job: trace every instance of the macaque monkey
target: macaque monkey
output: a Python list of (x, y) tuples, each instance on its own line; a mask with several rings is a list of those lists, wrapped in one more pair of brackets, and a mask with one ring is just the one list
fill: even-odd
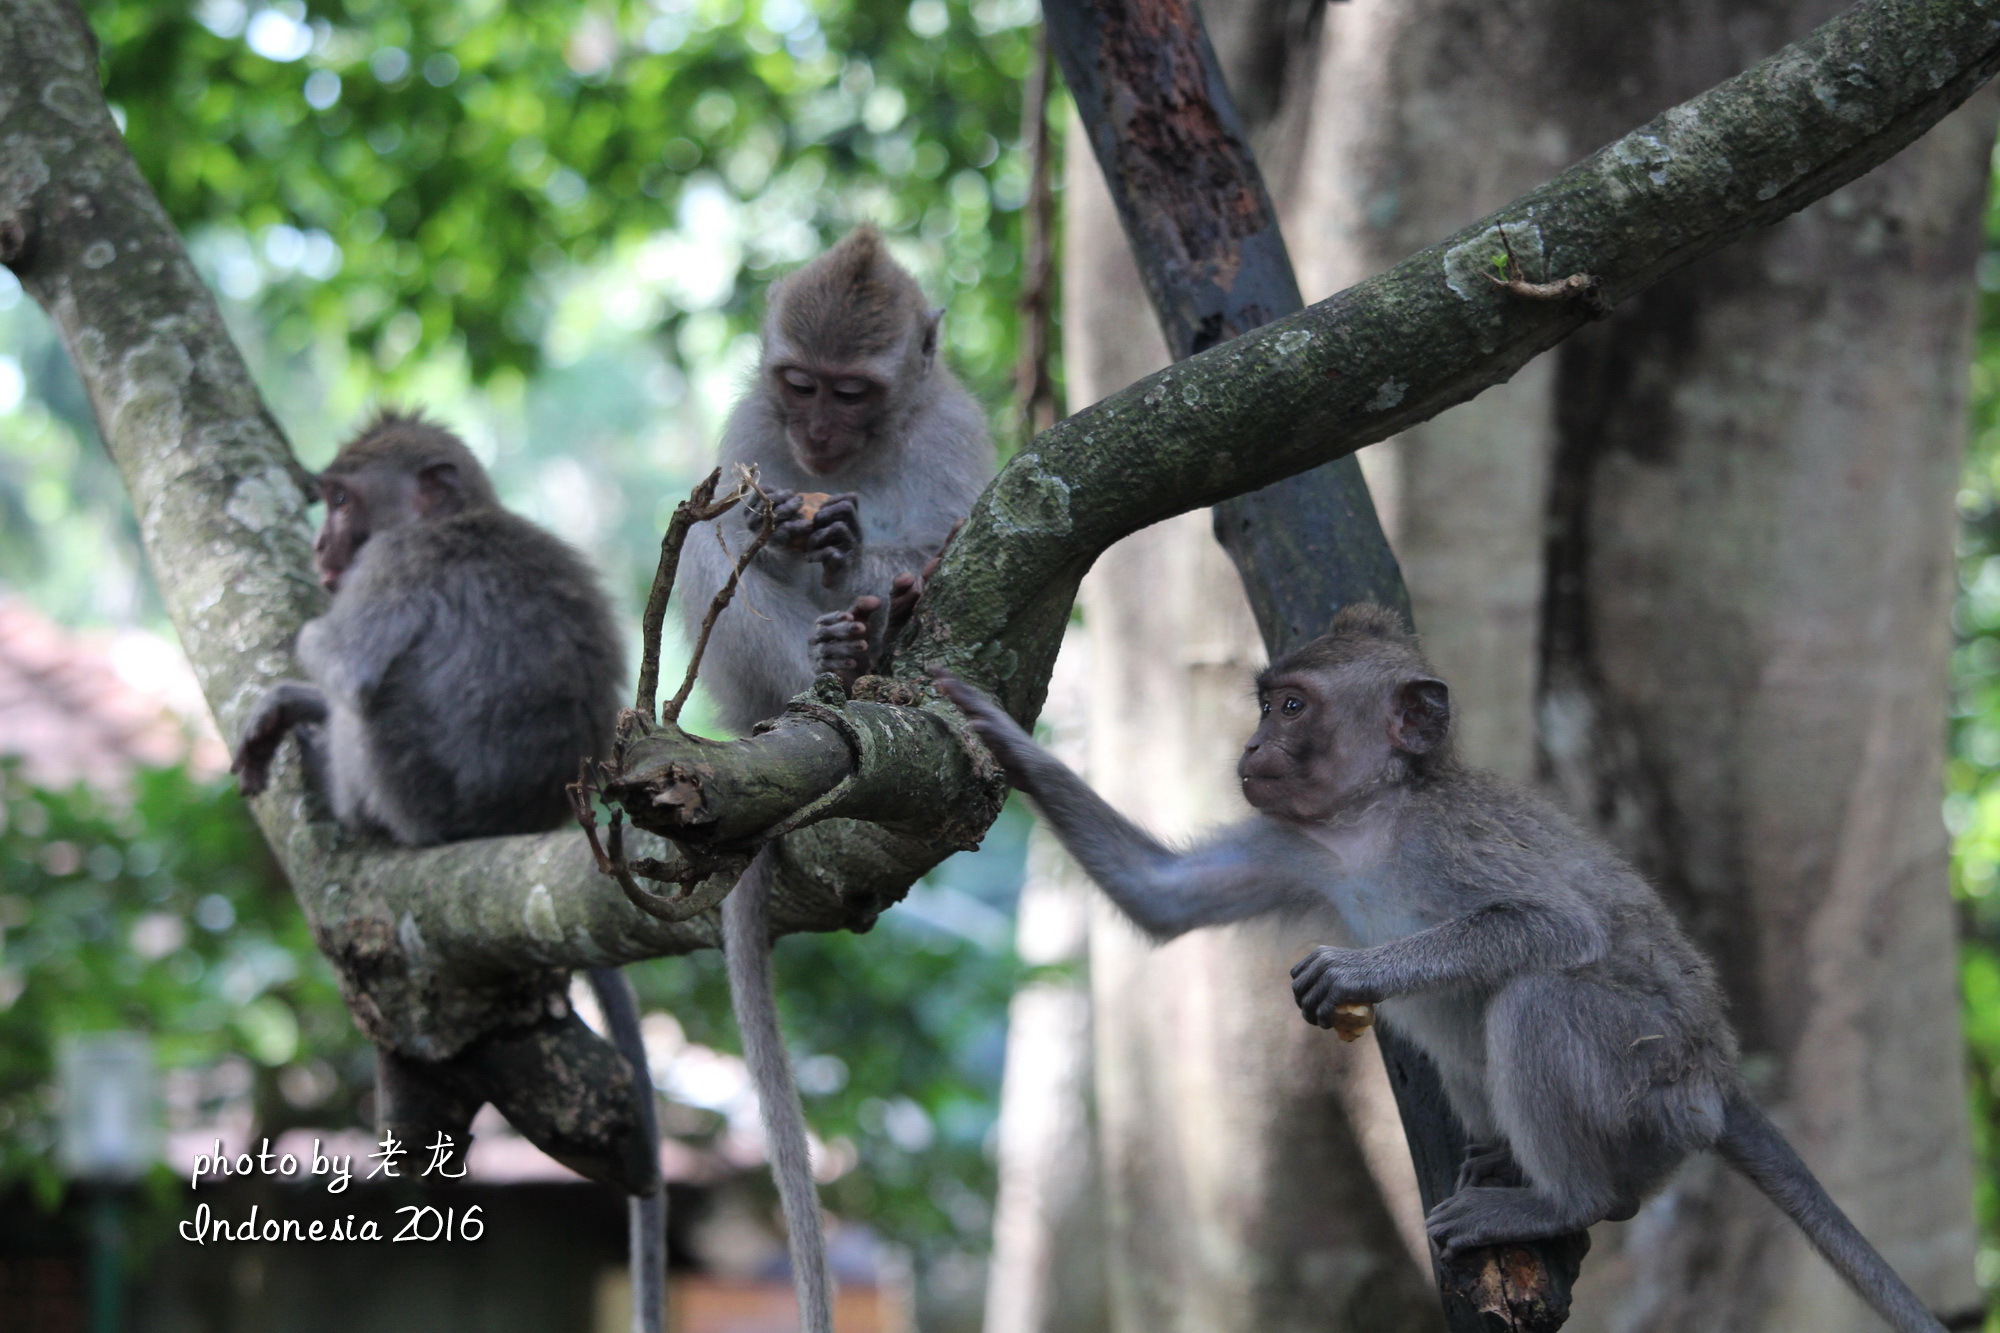
[[(786, 701), (828, 670), (849, 683), (871, 670), (891, 634), (914, 606), (924, 573), (995, 471), (984, 412), (938, 355), (941, 310), (933, 308), (872, 227), (862, 227), (772, 288), (759, 368), (725, 426), (719, 460), (728, 474), (739, 464), (755, 465), (772, 505), (773, 537), (745, 571), (740, 597), (753, 612), (719, 617), (708, 650), (720, 667), (703, 676), (728, 725), (740, 731), (781, 712)], [(682, 558), (678, 600), (692, 635), (731, 568), (728, 550), (742, 551), (765, 520), (761, 506), (747, 506), (718, 521), (722, 543), (711, 533), (694, 533)]]
[(1169, 850), (1114, 811), (983, 694), (941, 673), (939, 682), (1086, 871), (1136, 925), (1160, 941), (1203, 926), (1281, 912), (1324, 927), (1343, 943), (1316, 947), (1293, 969), (1293, 993), (1306, 1020), (1332, 1028), (1365, 1005), (1430, 1055), (1470, 1143), (1455, 1193), (1429, 1211), (1426, 1230), (1441, 1252), (1557, 1236), (1630, 1216), (1688, 1154), (1712, 1147), (1766, 1193), (1879, 1314), (1902, 1333), (1941, 1333), (1941, 1326), (1861, 1235), (1753, 1102), (1736, 1069), (1737, 1048), (1714, 971), (1650, 887), (1609, 849), (1533, 793), (1458, 764), (1449, 739), (1449, 694), (1393, 613), (1367, 604), (1342, 610), (1327, 634), (1278, 659), (1256, 679), (1261, 721), (1238, 762), (1242, 790), (1257, 814), (1182, 851)]
[[(569, 545), (501, 506), (485, 470), (455, 435), (419, 416), (383, 412), (338, 454), (318, 480), (327, 513), (313, 549), (321, 584), (333, 595), (330, 610), (301, 629), (295, 651), (311, 682), (283, 681), (271, 687), (251, 716), (232, 763), (247, 796), (261, 794), (284, 736), (297, 736), (308, 778), (345, 828), (408, 846), (555, 829), (574, 818), (565, 791), (585, 757), (610, 754), (624, 659), (611, 608), (588, 565)], [(658, 1146), (631, 985), (617, 969), (592, 969), (589, 975), (619, 1050), (636, 1066), (642, 1133)], [(664, 1254), (664, 1198), (635, 1198), (635, 1243)]]
[[(720, 535), (696, 531), (685, 546), (677, 596), (693, 636), (739, 552), (769, 517), (774, 535), (746, 568), (735, 608), (715, 621), (702, 675), (728, 726), (740, 733), (777, 714), (820, 673), (834, 673), (848, 686), (875, 667), (885, 646), (913, 609), (932, 564), (995, 470), (984, 414), (938, 356), (940, 311), (929, 306), (913, 278), (890, 257), (876, 230), (864, 226), (775, 286), (769, 298), (759, 369), (723, 431), (721, 464), (755, 464), (771, 508), (746, 506), (718, 521)], [(830, 1297), (820, 1214), (809, 1162), (803, 1113), (778, 1024), (770, 967), (769, 890), (773, 853), (765, 848), (722, 904), (729, 979), (747, 1062), (756, 1081), (792, 1251), (794, 1277), (807, 1333), (831, 1333)]]

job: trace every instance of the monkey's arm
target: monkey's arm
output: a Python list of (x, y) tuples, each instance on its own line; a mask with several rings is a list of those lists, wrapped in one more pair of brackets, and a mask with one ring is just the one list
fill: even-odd
[(1485, 987), (1522, 973), (1558, 970), (1600, 957), (1608, 942), (1602, 925), (1581, 907), (1512, 901), (1499, 902), (1461, 917), (1369, 949), (1350, 949), (1319, 945), (1292, 970), (1295, 999), (1307, 1020), (1324, 1027), (1332, 1025), (1335, 1005), (1377, 1002), (1418, 991)]
[(313, 680), (336, 702), (362, 712), (397, 660), (437, 616), (431, 598), (451, 567), (417, 549), (391, 548), (391, 538), (401, 534), (385, 534), (372, 539), (366, 558), (355, 566), (327, 613), (301, 628), (294, 653)]
[(1259, 819), (1226, 831), (1184, 852), (1173, 852), (1117, 812), (1069, 769), (1041, 747), (989, 697), (941, 671), (935, 674), (941, 689), (967, 716), (1006, 772), (1011, 783), (1029, 796), (1070, 854), (1130, 919), (1157, 940), (1174, 937), (1198, 926), (1240, 920), (1297, 903), (1306, 897), (1300, 886), (1311, 881), (1300, 849), (1284, 844), (1280, 833)]
[(285, 736), (295, 728), (324, 722), (329, 714), (325, 696), (315, 686), (301, 681), (285, 680), (273, 685), (260, 700), (244, 730), (233, 757), (231, 770), (238, 775), (244, 796), (260, 795), (268, 786), (270, 766)]

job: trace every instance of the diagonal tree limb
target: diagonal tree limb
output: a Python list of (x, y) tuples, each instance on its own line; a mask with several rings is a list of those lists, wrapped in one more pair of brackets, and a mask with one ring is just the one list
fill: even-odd
[[(1613, 301), (1852, 180), (1933, 125), (2000, 66), (2000, 0), (1867, 0), (1750, 71), (1672, 110), (1478, 225), (1337, 296), (1166, 370), (1054, 427), (1004, 469), (950, 549), (897, 654), (912, 680), (879, 685), (878, 700), (926, 697), (918, 672), (935, 662), (995, 691), (1023, 718), (1037, 711), (1079, 577), (1112, 541), (1167, 516), (1254, 490), (1395, 433), (1501, 380), (1586, 320), (1587, 311), (1509, 296), (1479, 276), (1508, 245), (1536, 275), (1593, 274)], [(100, 430), (126, 482), (163, 596), (223, 730), (236, 731), (262, 689), (289, 671), (292, 636), (324, 603), (309, 577), (303, 477), (165, 215), (127, 153), (98, 88), (91, 36), (68, 0), (13, 0), (0, 14), (0, 241), (10, 266), (55, 323), (89, 392)], [(423, 1058), (442, 1058), (483, 1032), (478, 992), (507, 1014), (547, 991), (534, 970), (604, 965), (713, 945), (712, 920), (669, 926), (646, 917), (597, 875), (580, 831), (404, 851), (347, 843), (313, 818), (292, 770), (255, 807), (320, 939), (391, 1045)], [(784, 838), (773, 912), (779, 930), (862, 927), (999, 808), (948, 712), (926, 706), (911, 724), (885, 728), (856, 785), (923, 783), (957, 819), (933, 833), (833, 817)], [(769, 748), (772, 782), (807, 805), (826, 793), (778, 764), (781, 731), (820, 728), (828, 745), (845, 745), (838, 726), (799, 714), (744, 742), (736, 767), (760, 774)]]

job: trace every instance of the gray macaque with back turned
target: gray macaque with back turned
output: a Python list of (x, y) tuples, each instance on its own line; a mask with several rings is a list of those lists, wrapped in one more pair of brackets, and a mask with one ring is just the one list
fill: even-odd
[[(295, 652), (311, 681), (282, 681), (267, 691), (244, 730), (232, 763), (247, 796), (260, 795), (285, 736), (296, 736), (312, 786), (346, 829), (410, 846), (554, 830), (574, 818), (565, 790), (585, 758), (610, 755), (624, 656), (609, 603), (584, 558), (558, 538), (501, 506), (485, 470), (457, 436), (418, 415), (383, 412), (340, 451), (318, 480), (327, 513), (313, 550), (321, 583), (333, 596), (329, 611), (302, 627)], [(589, 971), (614, 1043), (633, 1071), (633, 1133), (645, 1141), (628, 1186), (651, 1189), (633, 1202), (633, 1248), (641, 1305), (657, 1329), (664, 1307), (664, 1197), (658, 1182), (657, 1135), (634, 995), (617, 968)], [(384, 1052), (380, 1064), (385, 1118), (425, 1100), (423, 1090), (456, 1077)], [(447, 1119), (456, 1138), (479, 1098), (461, 1090)]]
[[(772, 539), (747, 565), (737, 600), (714, 624), (702, 676), (730, 728), (747, 733), (827, 672), (849, 685), (871, 671), (912, 610), (942, 549), (995, 471), (984, 412), (941, 361), (940, 315), (870, 227), (862, 227), (775, 285), (769, 297), (759, 368), (724, 429), (720, 463), (755, 465), (769, 505), (747, 505), (717, 521), (717, 531), (691, 533), (683, 554), (676, 596), (694, 638), (733, 562), (766, 520), (774, 524)], [(806, 1333), (832, 1333), (831, 1288), (803, 1115), (779, 1024), (771, 972), (769, 898), (777, 849), (765, 846), (721, 906), (731, 994), (748, 1065), (755, 1080), (791, 1248), (794, 1279)]]
[(1449, 694), (1394, 613), (1366, 604), (1342, 610), (1327, 633), (1276, 660), (1256, 680), (1262, 719), (1237, 765), (1244, 794), (1257, 814), (1184, 850), (1168, 849), (1115, 811), (983, 694), (942, 673), (939, 682), (1083, 868), (1130, 919), (1156, 939), (1265, 914), (1292, 915), (1342, 942), (1315, 948), (1293, 970), (1293, 993), (1306, 1020), (1332, 1028), (1355, 1006), (1378, 1005), (1380, 1018), (1427, 1053), (1471, 1142), (1454, 1193), (1431, 1209), (1426, 1228), (1440, 1252), (1565, 1235), (1604, 1220), (1628, 1219), (1688, 1154), (1712, 1147), (1768, 1195), (1868, 1303), (1901, 1333), (1941, 1333), (1941, 1325), (1853, 1226), (1754, 1102), (1737, 1072), (1737, 1047), (1714, 971), (1651, 888), (1608, 848), (1534, 793), (1462, 766), (1452, 753)]
[(459, 438), (420, 417), (384, 412), (341, 451), (319, 479), (327, 514), (315, 545), (315, 563), (333, 604), (299, 633), (295, 651), (311, 682), (285, 681), (269, 690), (247, 725), (233, 765), (248, 796), (260, 794), (283, 736), (297, 728), (309, 771), (343, 825), (412, 846), (557, 828), (572, 818), (565, 791), (585, 756), (609, 754), (624, 659), (609, 605), (584, 559), (556, 537), (501, 506), (484, 470)]

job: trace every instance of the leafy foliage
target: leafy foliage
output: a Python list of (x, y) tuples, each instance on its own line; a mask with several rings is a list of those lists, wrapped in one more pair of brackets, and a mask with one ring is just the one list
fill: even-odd
[[(2000, 188), (1996, 190), (1987, 218), (1987, 252), (1980, 267), (1981, 313), (1972, 379), (1970, 444), (1960, 491), (1959, 576), (1953, 674), (1956, 695), (1947, 776), (1946, 818), (1954, 834), (1953, 878), (1963, 923), (1962, 980), (1975, 1140), (1982, 1164), (1976, 1189), (1983, 1234), (1979, 1265), (1981, 1284), (1990, 1292), (2000, 1287)], [(1986, 1327), (2000, 1331), (2000, 1310)]]
[[(141, 167), (184, 232), (225, 231), (224, 291), (241, 297), (266, 284), (280, 344), (302, 349), (314, 325), (338, 330), (389, 372), (449, 344), (462, 349), (475, 379), (537, 367), (558, 287), (573, 269), (640, 253), (661, 336), (675, 337), (690, 314), (717, 311), (741, 328), (751, 314), (751, 277), (803, 260), (852, 222), (869, 219), (905, 241), (952, 312), (952, 348), (975, 382), (996, 399), (1013, 352), (1010, 317), (1027, 169), (1017, 149), (1020, 82), (1029, 61), (1033, 0), (768, 0), (616, 0), (584, 6), (508, 6), (493, 0), (284, 0), (271, 8), (214, 0), (190, 8), (147, 0), (96, 0), (87, 8), (102, 44), (105, 82)], [(722, 259), (669, 238), (721, 239)]]
[(241, 1084), (188, 1085), (180, 1110), (200, 1114), (203, 1097), (247, 1095), (266, 1134), (300, 1123), (356, 1123), (356, 1102), (372, 1081), (372, 1057), (344, 1011), (331, 970), (318, 955), (287, 888), (232, 784), (195, 782), (178, 768), (137, 772), (127, 803), (80, 788), (53, 792), (28, 787), (13, 762), (0, 762), (0, 1042), (0, 1187), (26, 1179), (45, 1199), (56, 1194), (52, 1108), (48, 1095), (57, 1041), (67, 1033), (122, 1028), (148, 1032), (167, 1071), (229, 1071)]

